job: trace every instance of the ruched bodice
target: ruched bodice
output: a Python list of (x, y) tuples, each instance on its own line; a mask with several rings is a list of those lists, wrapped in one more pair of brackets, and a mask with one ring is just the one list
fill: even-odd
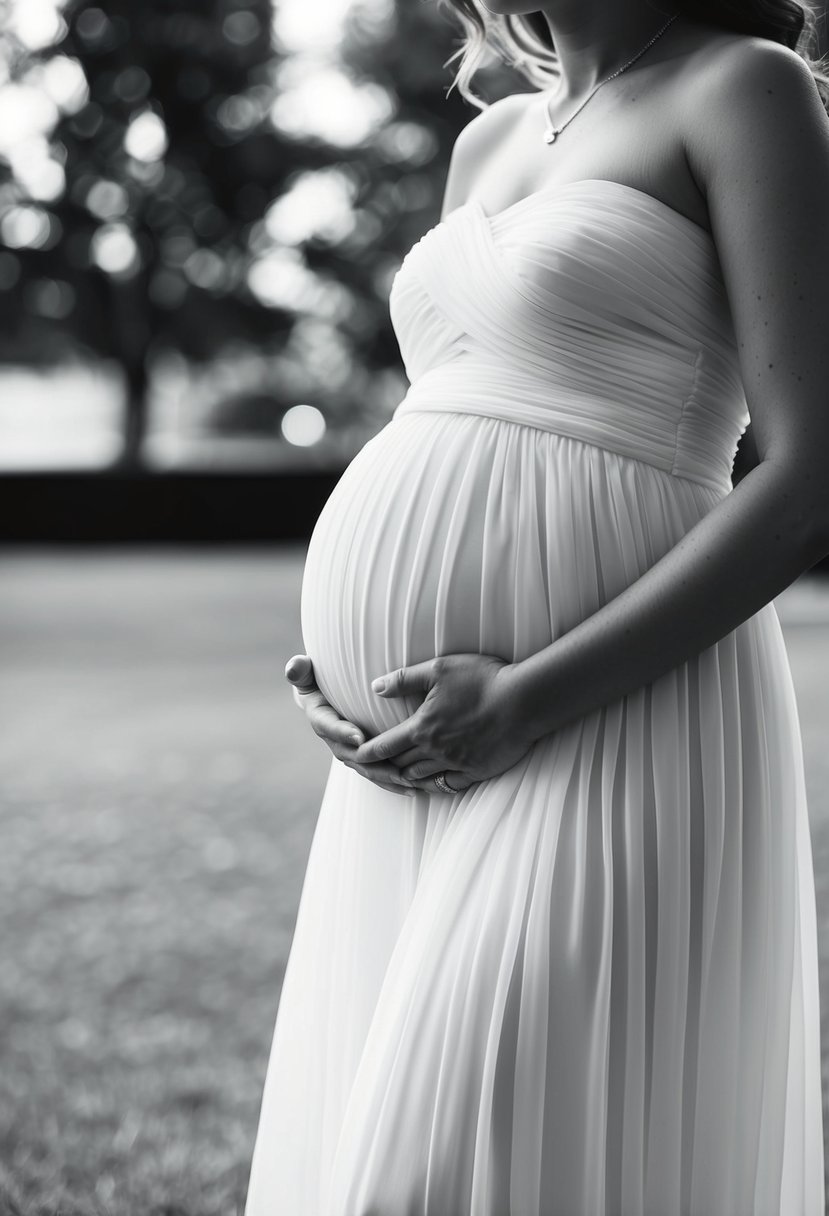
[(407, 255), (391, 287), (390, 310), (411, 387), (394, 416), (417, 410), (466, 411), (523, 423), (589, 442), (712, 487), (727, 490), (737, 442), (749, 421), (728, 301), (714, 241), (702, 228), (658, 199), (617, 181), (591, 179), (539, 190), (490, 218), (476, 201), (464, 204), (424, 235)]

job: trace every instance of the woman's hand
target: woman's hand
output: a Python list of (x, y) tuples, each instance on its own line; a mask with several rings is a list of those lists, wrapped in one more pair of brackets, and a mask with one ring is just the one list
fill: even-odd
[(285, 674), (293, 686), (293, 694), (296, 704), (303, 709), (313, 730), (342, 762), (388, 791), (413, 796), (415, 791), (393, 763), (372, 763), (370, 767), (354, 760), (360, 744), (364, 743), (364, 733), (355, 725), (342, 718), (325, 698), (316, 684), (312, 661), (308, 655), (293, 655), (286, 665)]
[(373, 681), (372, 690), (386, 697), (426, 692), (425, 699), (414, 714), (401, 723), (377, 735), (355, 750), (356, 763), (372, 765), (390, 760), (399, 767), (400, 777), (409, 779), (416, 787), (435, 792), (433, 774), (445, 772), (447, 783), (457, 791), (508, 770), (526, 754), (535, 739), (522, 719), (522, 701), (516, 676), (517, 666), (497, 657), (475, 653), (443, 655), (384, 675), (382, 692)]

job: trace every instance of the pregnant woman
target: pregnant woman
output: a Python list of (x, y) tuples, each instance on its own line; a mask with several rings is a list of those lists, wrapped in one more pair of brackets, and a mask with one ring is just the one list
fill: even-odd
[[(296, 698), (333, 754), (312, 846), (278, 1012), (250, 1178), (246, 1216), (823, 1216), (823, 1148), (815, 894), (797, 706), (773, 597), (829, 551), (829, 128), (822, 97), (826, 80), (802, 44), (812, 16), (793, 0), (690, 0), (661, 10), (653, 0), (544, 0), (452, 0), (468, 39), (458, 78), (464, 92), (485, 40), (517, 58), (536, 88), (483, 108), (456, 141), (442, 218), (408, 253), (391, 287), (390, 310), (411, 386), (389, 422), (354, 458), (321, 513), (308, 550), (300, 602), (304, 654), (288, 663)], [(760, 461), (733, 489), (732, 458), (750, 417)]]

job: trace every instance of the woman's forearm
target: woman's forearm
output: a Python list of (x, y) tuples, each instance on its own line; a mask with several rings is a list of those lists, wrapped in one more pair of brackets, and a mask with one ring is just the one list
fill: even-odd
[(534, 740), (654, 680), (720, 640), (774, 598), (829, 551), (825, 493), (826, 472), (800, 468), (796, 480), (789, 468), (770, 460), (758, 465), (666, 554), (614, 599), (541, 651), (514, 665), (513, 688), (521, 724)]

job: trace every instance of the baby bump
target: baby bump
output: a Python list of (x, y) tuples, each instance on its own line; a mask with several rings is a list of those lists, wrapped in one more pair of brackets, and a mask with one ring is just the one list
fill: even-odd
[(300, 601), (303, 642), (314, 663), (320, 688), (341, 714), (374, 732), (412, 714), (422, 697), (385, 701), (371, 692), (370, 681), (379, 674), (443, 654), (469, 651), (497, 655), (511, 661), (536, 651), (552, 641), (541, 522), (535, 494), (537, 453), (529, 429), (506, 425), (499, 420), (450, 413), (409, 415), (392, 421), (356, 455), (323, 508), (308, 546)]
[(370, 691), (376, 675), (440, 655), (472, 651), (518, 661), (540, 650), (594, 612), (657, 561), (718, 499), (715, 491), (589, 443), (501, 419), (453, 412), (412, 413), (395, 418), (356, 455), (323, 508), (309, 543), (301, 595), (302, 642), (313, 661), (321, 690), (342, 715), (373, 733), (411, 715), (423, 697), (385, 700)]

